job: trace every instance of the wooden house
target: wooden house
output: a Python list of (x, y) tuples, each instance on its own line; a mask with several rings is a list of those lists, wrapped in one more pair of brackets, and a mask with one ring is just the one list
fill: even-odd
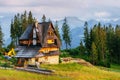
[(52, 23), (50, 22), (44, 22), (40, 23), (36, 22), (33, 24), (29, 25), (21, 36), (19, 40), (19, 45), (17, 49), (18, 51), (16, 55), (16, 56), (18, 59), (18, 65), (22, 65), (21, 66), (28, 64), (35, 64), (36, 61), (40, 63), (54, 64), (58, 64), (59, 62), (59, 55), (60, 41), (57, 36), (56, 33), (55, 29), (54, 28)]

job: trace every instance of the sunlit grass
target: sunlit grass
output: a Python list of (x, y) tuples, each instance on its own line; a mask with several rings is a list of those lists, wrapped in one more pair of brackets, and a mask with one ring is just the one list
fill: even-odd
[(55, 71), (54, 75), (45, 75), (33, 73), (26, 72), (22, 71), (12, 70), (5, 70), (0, 69), (0, 80), (120, 80), (120, 74), (119, 72), (115, 72), (111, 71), (102, 70), (96, 67), (89, 67), (83, 66), (79, 64), (75, 63), (68, 63), (70, 64), (65, 64), (51, 65), (47, 64), (45, 65), (41, 65), (42, 68), (50, 69), (55, 70)]

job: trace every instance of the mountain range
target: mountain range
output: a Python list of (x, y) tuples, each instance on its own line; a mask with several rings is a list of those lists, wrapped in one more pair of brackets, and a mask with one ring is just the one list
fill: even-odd
[[(67, 23), (69, 25), (70, 29), (70, 33), (72, 41), (71, 44), (71, 48), (73, 48), (79, 46), (81, 39), (82, 41), (84, 37), (83, 33), (84, 35), (84, 26), (85, 20), (82, 20), (76, 17), (66, 17)], [(11, 18), (10, 17), (4, 18), (6, 17), (0, 19), (0, 24), (2, 28), (2, 30), (4, 34), (4, 43), (5, 45), (3, 46), (7, 46), (11, 41), (10, 34), (10, 26)], [(114, 20), (104, 21), (106, 20), (97, 21), (99, 20), (90, 19), (92, 20), (87, 20), (89, 29), (91, 28), (96, 24), (98, 24), (98, 22), (101, 22), (102, 25), (107, 25), (112, 24), (114, 27), (116, 24), (120, 24), (120, 19)], [(60, 19), (62, 20), (58, 20), (59, 31), (62, 36), (62, 30), (61, 30), (63, 22), (64, 22), (64, 19)], [(63, 42), (62, 49), (66, 48), (65, 47), (64, 43)], [(53, 21), (53, 24), (55, 24), (55, 21)]]

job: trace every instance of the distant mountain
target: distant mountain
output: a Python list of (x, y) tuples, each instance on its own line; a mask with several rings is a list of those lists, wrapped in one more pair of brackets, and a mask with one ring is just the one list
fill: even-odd
[[(74, 17), (66, 17), (68, 25), (69, 25), (71, 32), (71, 36), (72, 40), (71, 44), (71, 48), (75, 48), (75, 47), (79, 46), (81, 40), (83, 40), (84, 36), (84, 25), (85, 21), (83, 20), (78, 19), (80, 18)], [(100, 21), (101, 25), (107, 25), (108, 27), (109, 24), (113, 24), (111, 25), (114, 26), (117, 24), (120, 24), (120, 19), (116, 20), (117, 21), (112, 20), (106, 21), (105, 20), (101, 21), (91, 19), (91, 20), (86, 21), (88, 22), (88, 25), (89, 29), (93, 27), (94, 25), (99, 23)], [(62, 36), (62, 30), (61, 30), (63, 22), (65, 21), (63, 20), (59, 20), (58, 23), (60, 33)], [(62, 48), (62, 49), (66, 47), (65, 46), (63, 43)]]
[(2, 28), (2, 31), (4, 35), (4, 46), (6, 46), (11, 42), (10, 35), (10, 27), (11, 17), (5, 16), (7, 17), (0, 18), (0, 24)]
[[(84, 29), (84, 25), (85, 21), (80, 19), (76, 17), (66, 17), (68, 25), (69, 25), (71, 32), (71, 34), (70, 32), (72, 40), (71, 45), (72, 43), (71, 48), (73, 48), (79, 46), (81, 40), (83, 40), (84, 36), (83, 37)], [(3, 17), (5, 18), (0, 18), (0, 25), (2, 26), (3, 34), (4, 32), (4, 37), (5, 43), (4, 41), (5, 46), (9, 44), (11, 42), (10, 35), (10, 23), (12, 18), (10, 17)], [(116, 20), (103, 21), (105, 20), (101, 21), (95, 20), (92, 19), (87, 21), (88, 23), (88, 27), (91, 28), (96, 24), (98, 24), (98, 22), (101, 22), (102, 25), (105, 25), (103, 24), (107, 25), (112, 24), (114, 27), (116, 24), (120, 24), (120, 19)], [(63, 22), (64, 22), (64, 19), (60, 19), (62, 20), (58, 20), (58, 24), (60, 33), (62, 36), (62, 30), (61, 30)], [(62, 49), (66, 47), (65, 46), (63, 43), (62, 48)], [(55, 21), (53, 21), (53, 24), (55, 24)]]

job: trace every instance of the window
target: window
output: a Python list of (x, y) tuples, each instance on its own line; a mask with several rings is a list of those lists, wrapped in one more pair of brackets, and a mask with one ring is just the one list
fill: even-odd
[(48, 39), (47, 42), (49, 44), (53, 44), (54, 42), (54, 40), (50, 39)]
[(53, 32), (51, 31), (48, 32), (49, 36), (53, 36)]

